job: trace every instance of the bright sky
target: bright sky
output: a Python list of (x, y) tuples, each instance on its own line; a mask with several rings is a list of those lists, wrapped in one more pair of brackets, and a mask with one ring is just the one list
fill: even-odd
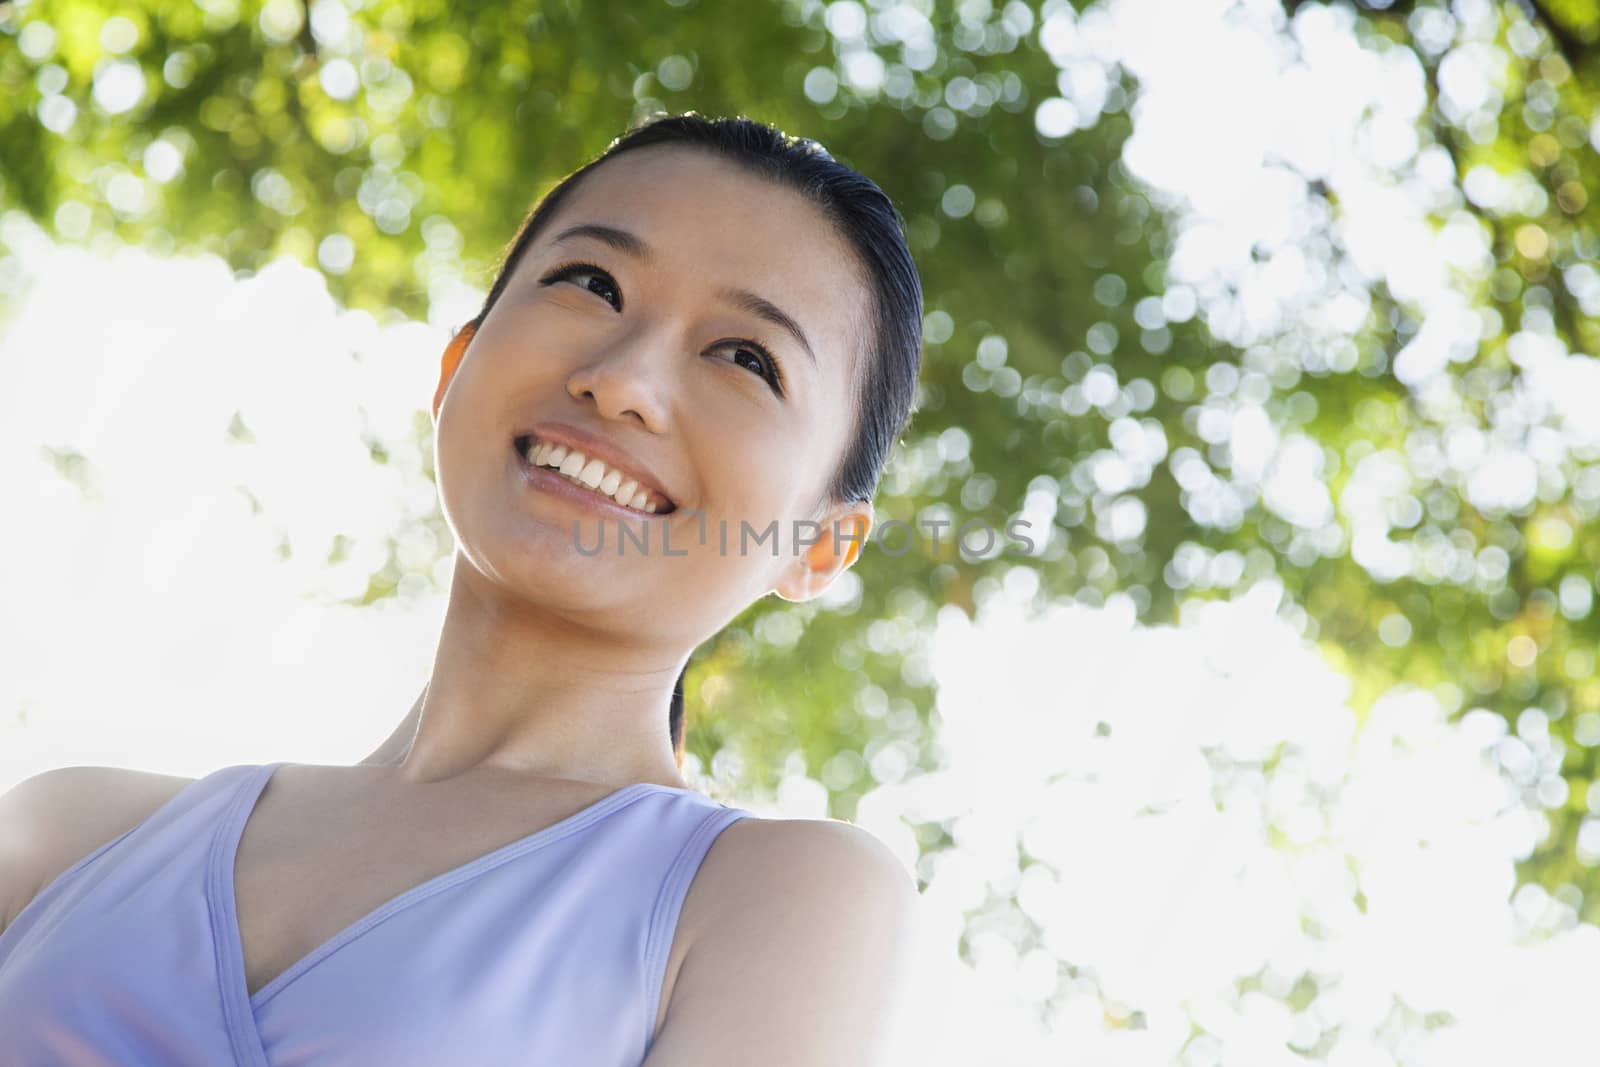
[[(930, 881), (903, 1064), (1298, 1065), (1313, 1049), (1332, 1067), (1562, 1062), (1593, 1041), (1579, 1026), (1600, 975), (1600, 933), (1537, 888), (1513, 893), (1513, 863), (1540, 831), (1496, 766), (1563, 790), (1549, 746), (1481, 711), (1449, 721), (1437, 693), (1392, 692), (1362, 725), (1345, 705), (1347, 687), (1305, 641), (1271, 583), (1229, 603), (1190, 603), (1181, 627), (1136, 628), (1126, 598), (1025, 619), (1010, 592), (1029, 591), (1022, 572), (986, 602), (976, 626), (947, 611), (932, 639), (945, 770), (912, 778), (893, 742), (862, 755), (875, 782), (856, 818)], [(418, 568), (436, 548), (424, 519), (436, 504), (406, 430), (431, 396), (447, 326), (477, 306), (477, 292), (441, 293), (428, 322), (385, 326), (334, 305), (319, 274), (284, 260), (241, 282), (213, 258), (156, 259), (134, 249), (58, 247), (17, 214), (0, 219), (0, 239), (28, 290), (0, 337), (0, 488), (10, 500), (0, 561), (0, 789), (49, 766), (102, 763), (194, 776), (234, 762), (352, 762), (369, 752), (404, 714), (427, 675), (442, 605), (440, 582)], [(1277, 2), (1123, 0), (1080, 17), (1052, 3), (1034, 28), (1063, 69), (1059, 97), (1041, 100), (1035, 118), (1046, 133), (1094, 122), (1117, 62), (1141, 79), (1126, 163), (1181, 215), (1174, 284), (1151, 326), (1198, 314), (1241, 347), (1311, 330), (1333, 354), (1367, 309), (1364, 293), (1305, 247), (1317, 219), (1304, 194), (1307, 177), (1322, 177), (1347, 205), (1336, 226), (1362, 272), (1427, 310), (1426, 324), (1393, 368), (1404, 383), (1437, 402), (1448, 362), (1470, 357), (1482, 320), (1466, 306), (1447, 269), (1487, 270), (1482, 227), (1461, 211), (1441, 230), (1426, 223), (1453, 183), (1411, 129), (1423, 101), (1415, 56), (1362, 51), (1339, 13), (1309, 7), (1295, 25), (1299, 59), (1276, 38)], [(1336, 509), (1353, 525), (1356, 557), (1379, 577), (1461, 562), (1414, 557), (1384, 536), (1411, 480), (1401, 456), (1370, 456), (1337, 502), (1321, 483), (1319, 446), (1277, 435), (1240, 389), (1214, 422), (1275, 511), (1304, 528), (1332, 530)], [(1514, 342), (1529, 376), (1515, 404), (1553, 415), (1570, 445), (1594, 431), (1600, 372), (1535, 329)], [(1423, 28), (1451, 52), (1445, 89), (1461, 114), (1497, 106), (1486, 2), (1457, 0), (1458, 26)], [(1535, 487), (1534, 462), (1493, 435), (1464, 425), (1439, 444), (1440, 461), (1474, 472), (1470, 497), (1513, 502)], [(774, 797), (726, 797), (769, 816), (819, 817), (825, 789), (797, 767)], [(392, 539), (409, 576), (399, 597), (367, 610), (329, 604), (359, 591)], [(956, 846), (918, 861), (913, 824), (948, 820)], [(1128, 464), (1165, 462), (1165, 443), (1134, 435), (1118, 446)], [(861, 33), (865, 10), (829, 9), (835, 34)], [(1197, 585), (1232, 565), (1220, 557), (1185, 562)], [(1491, 174), (1473, 184), (1484, 198), (1527, 195)], [(1587, 615), (1593, 591), (1562, 588), (1563, 610)], [(845, 82), (883, 75), (842, 59)], [(711, 791), (729, 787), (694, 765), (690, 775)], [(346, 563), (318, 564), (343, 536)], [(1298, 980), (1322, 991), (1299, 1011)], [(368, 442), (382, 442), (392, 462), (373, 464)]]

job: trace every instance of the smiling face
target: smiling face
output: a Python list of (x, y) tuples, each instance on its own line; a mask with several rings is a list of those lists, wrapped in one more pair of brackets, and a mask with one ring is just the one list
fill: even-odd
[[(457, 570), (580, 624), (617, 624), (692, 648), (769, 590), (799, 600), (819, 593), (855, 555), (827, 538), (834, 524), (864, 536), (870, 506), (837, 506), (823, 496), (854, 426), (855, 390), (871, 329), (870, 287), (850, 246), (821, 211), (798, 194), (704, 150), (661, 145), (624, 152), (587, 173), (529, 246), (448, 378), (435, 436), (437, 478), (445, 513), (468, 566)], [(822, 543), (795, 554), (796, 520), (820, 522)], [(593, 489), (524, 460), (525, 444), (539, 461), (563, 463), (567, 475), (600, 483)], [(622, 525), (634, 535), (617, 552)], [(752, 532), (741, 551), (741, 523)]]

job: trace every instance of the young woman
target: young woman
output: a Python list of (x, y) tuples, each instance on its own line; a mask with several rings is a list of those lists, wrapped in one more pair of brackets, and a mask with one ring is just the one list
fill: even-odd
[(704, 1067), (843, 1067), (881, 1063), (902, 1003), (913, 938), (916, 885), (889, 850), (845, 821), (761, 819), (698, 794), (682, 778), (682, 671), (693, 649), (767, 592), (798, 602), (820, 594), (856, 558), (873, 522), (870, 502), (888, 451), (908, 421), (919, 365), (922, 294), (896, 210), (878, 187), (816, 146), (747, 119), (709, 120), (692, 113), (637, 126), (551, 192), (524, 222), (480, 311), (448, 344), (434, 401), (436, 481), (457, 545), (452, 587), (430, 679), (402, 724), (370, 757), (353, 767), (273, 763), (224, 768), (195, 780), (89, 766), (42, 773), (0, 799), (0, 1044), (14, 1064), (473, 1065)]

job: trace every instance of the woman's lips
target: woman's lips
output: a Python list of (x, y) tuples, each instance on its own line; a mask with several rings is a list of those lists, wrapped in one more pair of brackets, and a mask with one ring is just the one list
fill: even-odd
[(664, 517), (672, 512), (650, 513), (624, 506), (601, 494), (576, 483), (552, 469), (532, 466), (514, 441), (512, 448), (519, 469), (525, 481), (530, 487), (567, 500), (602, 515), (625, 519), (641, 520)]
[[(655, 506), (649, 513), (664, 514), (676, 509), (675, 503), (644, 466), (624, 451), (601, 443), (587, 444), (589, 437), (564, 424), (550, 424), (549, 428), (517, 434), (513, 438), (514, 444), (526, 455), (532, 457), (542, 452), (552, 452), (559, 448), (567, 459), (574, 454), (581, 456), (586, 467), (598, 460), (605, 466), (607, 478), (613, 472), (619, 474), (626, 483), (634, 483), (647, 500), (653, 501)], [(638, 503), (637, 496), (634, 501), (624, 503)]]

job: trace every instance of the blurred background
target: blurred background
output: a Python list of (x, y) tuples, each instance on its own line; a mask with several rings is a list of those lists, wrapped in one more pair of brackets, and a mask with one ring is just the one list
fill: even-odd
[(812, 0), (450, 3), (343, 0), (0, 1), (0, 790), (48, 767), (87, 762), (198, 776), (229, 763), (357, 761), (388, 735), (426, 680), (449, 573), (450, 535), (436, 507), (428, 408), (448, 331), (476, 311), (502, 251), (537, 198), (640, 118), (658, 111), (750, 116), (818, 141), (881, 184), (904, 213), (928, 299), (920, 403), (876, 500), (880, 520), (1030, 522), (1036, 548), (919, 540), (899, 556), (872, 547), (821, 602), (762, 601), (696, 654), (688, 683), (688, 776), (713, 796), (775, 817), (848, 818), (894, 848), (921, 886), (925, 936), (899, 1064), (1358, 1066), (1585, 1062), (1595, 1055), (1586, 1022), (1600, 974), (1600, 628), (1594, 608), (1600, 544), (1600, 162), (1600, 7), (1595, 0), (1303, 3), (1274, 0)]

